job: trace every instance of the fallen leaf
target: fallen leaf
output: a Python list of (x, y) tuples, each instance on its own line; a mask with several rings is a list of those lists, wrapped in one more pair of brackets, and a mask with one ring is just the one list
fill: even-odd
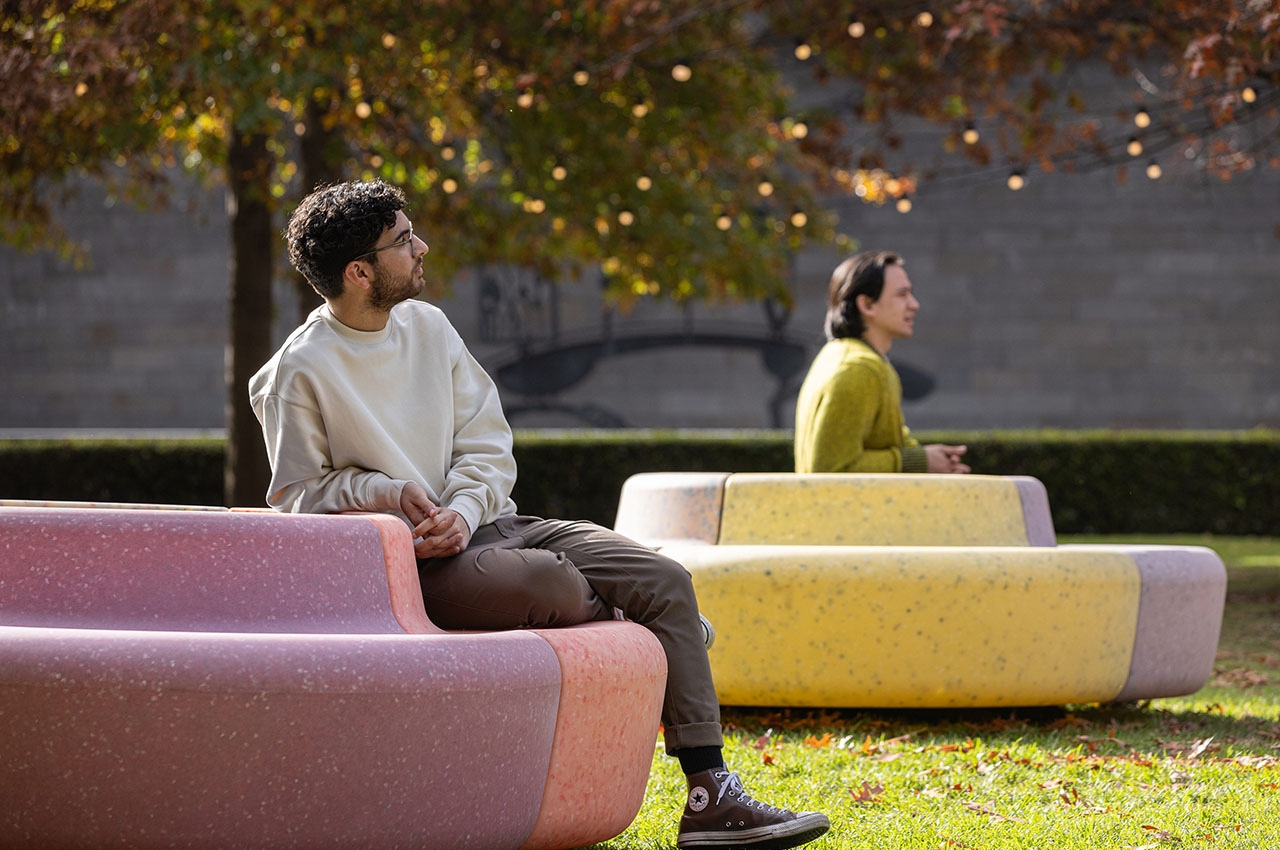
[(974, 802), (968, 802), (964, 804), (966, 808), (980, 814), (987, 815), (992, 822), (1006, 822), (1025, 823), (1026, 821), (1016, 817), (1003, 815), (997, 812), (994, 807), (994, 801), (989, 801), (982, 804)]
[(848, 789), (855, 803), (871, 803), (878, 802), (879, 795), (885, 791), (884, 786), (877, 784), (873, 786), (863, 780), (860, 790)]

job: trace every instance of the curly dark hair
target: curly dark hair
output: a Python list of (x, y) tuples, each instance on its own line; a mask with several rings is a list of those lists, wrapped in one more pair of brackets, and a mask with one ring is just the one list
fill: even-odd
[(883, 291), (886, 267), (892, 265), (905, 265), (901, 257), (896, 253), (885, 251), (868, 251), (849, 257), (834, 270), (829, 284), (827, 313), (825, 319), (824, 330), (828, 339), (861, 337), (865, 331), (865, 325), (856, 303), (857, 295), (867, 295), (873, 302), (878, 300)]
[[(396, 212), (404, 208), (406, 201), (402, 190), (378, 180), (335, 184), (318, 189), (304, 199), (294, 211), (284, 232), (290, 262), (324, 298), (338, 298), (343, 292), (343, 272), (348, 263), (372, 250), (384, 231), (395, 224)], [(370, 254), (370, 262), (377, 263), (377, 254)]]

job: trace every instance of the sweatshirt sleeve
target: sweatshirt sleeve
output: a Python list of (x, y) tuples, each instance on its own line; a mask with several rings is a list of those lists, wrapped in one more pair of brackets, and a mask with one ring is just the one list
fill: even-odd
[(812, 427), (813, 472), (897, 472), (903, 469), (903, 452), (896, 447), (869, 450), (866, 445), (886, 390), (874, 370), (855, 362), (843, 366), (826, 384), (816, 410)]
[(472, 531), (498, 518), (508, 504), (516, 478), (512, 432), (503, 412), (497, 386), (473, 357), (454, 331), (458, 354), (451, 367), (454, 392), (454, 431), (449, 469), (440, 503), (461, 515)]
[(254, 409), (262, 425), (272, 474), (266, 497), (267, 504), (278, 511), (296, 513), (334, 513), (352, 510), (383, 512), (399, 510), (400, 493), (406, 482), (391, 478), (383, 473), (351, 467), (334, 469), (322, 420), (318, 409), (285, 400), (277, 395), (269, 394), (253, 398)]

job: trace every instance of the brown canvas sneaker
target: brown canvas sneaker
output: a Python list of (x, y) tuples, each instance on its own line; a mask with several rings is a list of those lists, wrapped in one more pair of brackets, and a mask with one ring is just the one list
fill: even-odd
[(782, 850), (799, 846), (815, 839), (828, 831), (830, 824), (826, 815), (811, 812), (797, 813), (758, 802), (747, 795), (737, 774), (721, 768), (688, 776), (690, 789), (684, 813), (680, 821), (677, 845), (681, 848), (709, 847), (724, 850)]

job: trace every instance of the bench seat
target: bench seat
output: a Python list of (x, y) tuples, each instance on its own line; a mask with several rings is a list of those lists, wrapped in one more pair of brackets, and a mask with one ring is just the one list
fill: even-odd
[(1057, 545), (1044, 487), (1027, 477), (908, 475), (653, 473), (627, 479), (615, 528), (683, 563), (692, 574), (702, 612), (717, 626), (717, 641), (710, 654), (720, 702), (731, 705), (850, 707), (995, 707), (1141, 699), (1190, 693), (1202, 686), (1212, 672), (1225, 594), (1225, 569), (1215, 552), (1203, 547)]
[(666, 671), (662, 648), (645, 628), (626, 622), (593, 623), (567, 629), (449, 633), (425, 617), (408, 528), (389, 516), (289, 516), (252, 511), (0, 506), (0, 786), (0, 846), (10, 848), (278, 847), (283, 848), (569, 848), (606, 840), (625, 830), (640, 808), (653, 755)]

